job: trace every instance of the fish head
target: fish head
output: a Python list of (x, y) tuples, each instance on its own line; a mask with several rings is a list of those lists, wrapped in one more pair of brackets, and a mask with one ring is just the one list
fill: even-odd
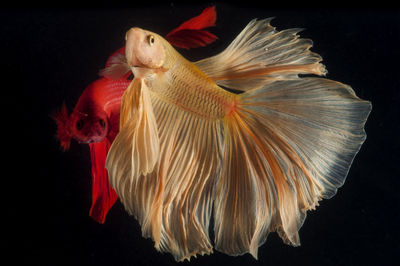
[(131, 28), (126, 34), (126, 40), (125, 53), (127, 61), (133, 72), (136, 78), (150, 73), (153, 73), (157, 70), (162, 68), (164, 64), (165, 60), (165, 39), (158, 35), (149, 31), (138, 28)]
[(71, 136), (80, 143), (90, 143), (99, 142), (103, 140), (107, 136), (109, 129), (109, 120), (107, 114), (102, 110), (86, 110), (84, 111), (75, 111), (71, 114), (70, 118), (70, 122)]

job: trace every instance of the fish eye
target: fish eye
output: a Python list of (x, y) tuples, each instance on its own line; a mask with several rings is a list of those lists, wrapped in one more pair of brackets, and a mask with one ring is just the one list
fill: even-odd
[(148, 35), (147, 38), (148, 43), (150, 46), (154, 46), (153, 45), (155, 41), (155, 39), (153, 35)]
[(77, 130), (81, 130), (82, 129), (84, 125), (84, 121), (81, 119), (77, 121), (76, 124), (76, 128)]
[(99, 122), (100, 126), (104, 129), (105, 129), (106, 125), (105, 121), (102, 119), (100, 119)]

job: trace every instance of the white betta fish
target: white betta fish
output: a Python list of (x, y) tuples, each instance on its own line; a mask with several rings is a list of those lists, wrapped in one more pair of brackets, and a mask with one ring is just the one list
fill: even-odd
[[(319, 55), (310, 51), (313, 41), (298, 37), (299, 28), (279, 31), (270, 25), (270, 19), (251, 21), (229, 46), (221, 54), (192, 63), (185, 59), (160, 35), (138, 28), (129, 29), (126, 36), (126, 62), (136, 76), (123, 95), (120, 120), (120, 131), (112, 145), (106, 163), (112, 185), (128, 212), (139, 220), (144, 236), (153, 238), (157, 250), (170, 253), (179, 261), (201, 254), (208, 254), (213, 252), (209, 231), (211, 225), (215, 235), (214, 243), (217, 250), (230, 255), (240, 255), (248, 252), (257, 258), (258, 247), (266, 241), (267, 234), (276, 230), (285, 243), (296, 246), (300, 244), (298, 232), (306, 217), (306, 212), (318, 205), (319, 200), (332, 197), (344, 182), (354, 157), (365, 139), (364, 125), (371, 109), (371, 104), (357, 97), (350, 86), (320, 77), (300, 77), (299, 74), (325, 75), (326, 71)], [(233, 93), (223, 88), (243, 91), (243, 93)], [(213, 216), (214, 224), (209, 223)]]

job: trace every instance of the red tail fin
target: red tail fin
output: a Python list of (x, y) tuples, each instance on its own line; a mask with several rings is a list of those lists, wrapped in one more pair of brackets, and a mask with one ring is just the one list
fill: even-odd
[(200, 15), (193, 18), (185, 22), (167, 34), (166, 39), (174, 46), (186, 49), (199, 47), (200, 46), (204, 46), (211, 43), (217, 39), (215, 35), (203, 29), (214, 26), (215, 26), (216, 16), (215, 6), (205, 8)]
[(55, 112), (51, 115), (56, 122), (57, 124), (57, 138), (59, 139), (61, 147), (65, 150), (68, 150), (70, 145), (71, 137), (68, 123), (69, 119), (67, 108), (65, 103), (63, 103), (61, 110)]
[(106, 216), (111, 207), (113, 206), (116, 201), (118, 197), (115, 191), (112, 189), (108, 180), (108, 176), (107, 171), (105, 167), (105, 163), (107, 154), (110, 147), (110, 143), (106, 138), (102, 141), (97, 143), (89, 143), (90, 149), (92, 168), (92, 204), (89, 215), (95, 220), (100, 223), (103, 224), (105, 221)]

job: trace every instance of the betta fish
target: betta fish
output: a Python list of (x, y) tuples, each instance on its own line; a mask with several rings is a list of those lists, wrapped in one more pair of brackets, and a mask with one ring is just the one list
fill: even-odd
[[(110, 146), (119, 130), (119, 115), (122, 95), (130, 83), (129, 77), (131, 73), (129, 66), (125, 62), (125, 47), (122, 47), (113, 53), (107, 60), (105, 70), (113, 69), (123, 74), (116, 79), (109, 75), (98, 80), (90, 84), (84, 91), (80, 97), (72, 113), (68, 114), (67, 106), (64, 104), (59, 112), (54, 113), (53, 116), (57, 123), (57, 136), (60, 141), (61, 147), (65, 150), (69, 149), (71, 139), (74, 139), (80, 143), (89, 143), (92, 167), (92, 203), (89, 214), (94, 219), (100, 223), (104, 223), (107, 213), (117, 200), (118, 196), (110, 186), (107, 172), (105, 168), (105, 160)], [(175, 46), (186, 49), (204, 46), (211, 43), (217, 39), (216, 36), (204, 29), (215, 25), (216, 17), (215, 7), (210, 7), (205, 9), (201, 14), (185, 22), (178, 27), (167, 34), (166, 39)], [(108, 71), (100, 71), (100, 75), (107, 75)]]
[[(178, 262), (200, 254), (210, 254), (214, 249), (233, 256), (249, 253), (257, 259), (259, 246), (265, 242), (270, 232), (277, 232), (285, 243), (295, 246), (301, 245), (298, 232), (305, 220), (307, 211), (315, 209), (320, 200), (333, 197), (339, 187), (343, 185), (353, 159), (366, 138), (364, 126), (371, 109), (370, 102), (358, 98), (351, 86), (322, 77), (327, 73), (321, 57), (310, 50), (313, 41), (298, 37), (299, 28), (277, 31), (270, 23), (271, 19), (255, 20), (250, 22), (224, 51), (214, 56), (195, 62), (188, 61), (158, 34), (139, 28), (132, 28), (126, 33), (125, 57), (135, 77), (123, 94), (120, 116), (120, 129), (108, 153), (106, 163), (111, 184), (128, 213), (139, 221), (143, 236), (153, 240), (158, 251), (171, 253)], [(214, 240), (209, 239), (210, 226), (214, 233)]]
[(73, 111), (69, 116), (65, 103), (60, 112), (54, 114), (53, 116), (57, 123), (57, 136), (60, 141), (61, 147), (65, 150), (69, 149), (71, 137), (81, 143), (89, 144), (92, 167), (92, 203), (89, 214), (93, 218), (100, 223), (104, 223), (107, 212), (111, 208), (118, 198), (116, 193), (109, 185), (107, 172), (104, 167), (106, 157), (108, 150), (118, 131), (119, 125), (119, 116), (121, 100), (123, 94), (131, 80), (111, 80), (107, 78), (101, 78), (88, 86), (81, 95)]

